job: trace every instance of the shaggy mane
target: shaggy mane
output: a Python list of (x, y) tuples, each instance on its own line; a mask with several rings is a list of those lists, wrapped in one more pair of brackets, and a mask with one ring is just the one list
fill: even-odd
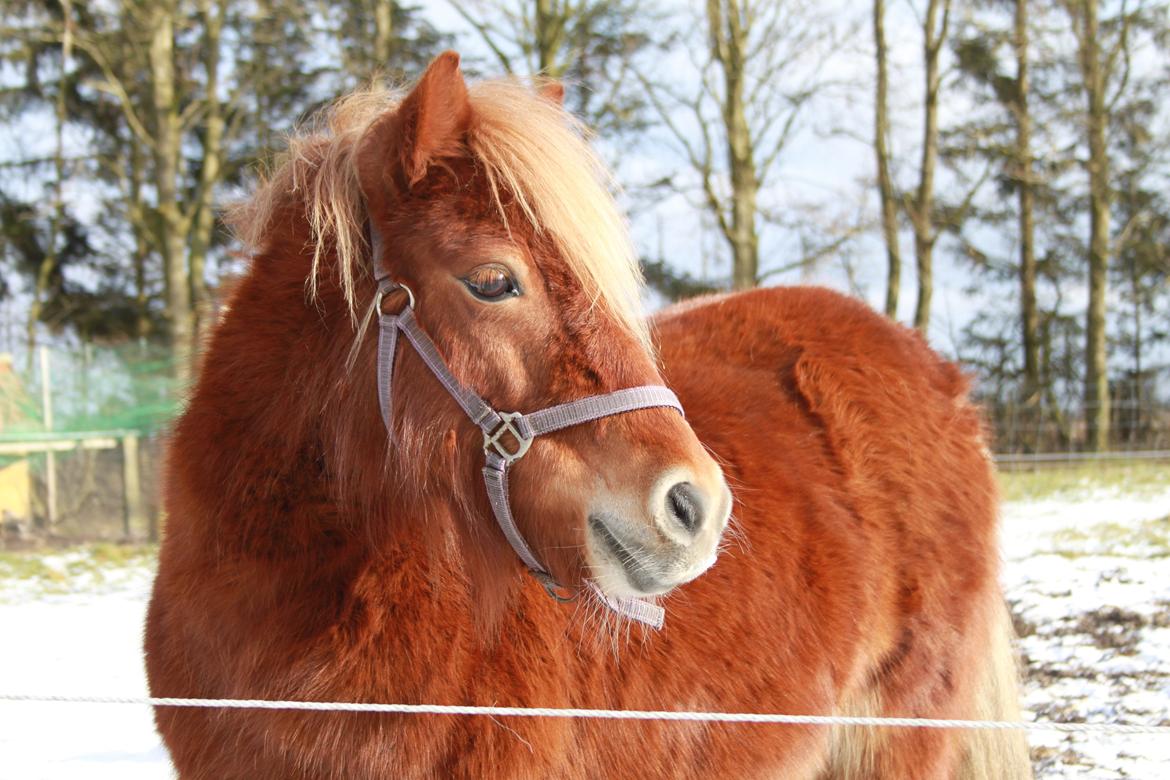
[[(482, 82), (468, 86), (473, 116), (466, 147), (485, 171), (493, 197), (507, 225), (502, 196), (509, 193), (538, 234), (547, 234), (595, 304), (603, 305), (649, 350), (650, 339), (640, 300), (644, 280), (624, 221), (609, 191), (616, 189), (612, 177), (585, 140), (584, 126), (556, 103), (541, 97), (521, 81), (508, 79)], [(315, 294), (324, 254), (332, 248), (337, 254), (336, 269), (352, 317), (356, 318), (355, 278), (372, 272), (365, 227), (366, 213), (355, 162), (358, 143), (369, 126), (385, 112), (396, 110), (406, 91), (376, 86), (339, 99), (306, 128), (290, 137), (287, 150), (277, 161), (271, 173), (261, 179), (253, 196), (230, 210), (228, 221), (241, 241), (251, 252), (263, 251), (275, 215), (295, 197), (303, 202), (314, 245), (312, 271), (307, 281), (311, 295)]]

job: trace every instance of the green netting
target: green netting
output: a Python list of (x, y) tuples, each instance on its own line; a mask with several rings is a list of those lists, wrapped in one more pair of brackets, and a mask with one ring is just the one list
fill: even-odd
[(42, 390), (45, 374), (41, 369), (40, 352), (34, 353), (33, 360), (0, 360), (0, 438), (9, 440), (33, 437), (46, 432), (58, 433), (132, 431), (149, 434), (165, 426), (177, 411), (180, 395), (176, 390), (170, 355), (160, 347), (142, 344), (97, 347), (86, 345), (72, 349), (52, 348), (48, 350), (48, 385), (53, 425), (46, 425)]

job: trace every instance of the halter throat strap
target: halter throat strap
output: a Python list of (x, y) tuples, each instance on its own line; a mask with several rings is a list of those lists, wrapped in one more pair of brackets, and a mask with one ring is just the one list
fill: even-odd
[[(374, 306), (379, 322), (377, 381), (381, 414), (389, 436), (393, 439), (392, 412), (392, 386), (399, 333), (403, 336), (484, 437), (485, 464), (482, 470), (487, 496), (497, 523), (518, 557), (552, 597), (560, 601), (571, 601), (575, 596), (561, 595), (568, 590), (560, 585), (532, 551), (517, 526), (510, 507), (508, 478), (510, 466), (525, 455), (536, 438), (563, 429), (610, 416), (646, 408), (672, 408), (682, 414), (682, 406), (673, 392), (664, 386), (646, 385), (583, 398), (529, 413), (497, 411), (454, 376), (436, 346), (415, 318), (413, 293), (407, 287), (381, 276)], [(657, 629), (664, 624), (664, 610), (660, 606), (641, 599), (611, 597), (589, 579), (587, 586), (615, 613)], [(382, 313), (381, 303), (384, 296), (399, 290), (407, 291), (409, 301), (398, 314)]]

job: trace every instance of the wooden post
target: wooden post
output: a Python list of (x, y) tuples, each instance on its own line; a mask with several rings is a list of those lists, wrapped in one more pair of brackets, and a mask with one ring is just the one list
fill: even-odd
[(140, 485), (138, 451), (138, 434), (128, 434), (122, 438), (124, 497), (124, 535), (126, 539), (133, 539), (136, 532), (144, 536), (150, 535), (143, 514)]
[[(43, 417), (44, 426), (46, 431), (53, 431), (53, 419), (51, 389), (51, 379), (49, 353), (45, 346), (41, 346), (38, 351), (41, 377), (41, 386)], [(55, 454), (52, 449), (46, 448), (46, 520), (47, 528), (51, 530), (55, 527), (57, 520), (57, 494), (56, 485)]]

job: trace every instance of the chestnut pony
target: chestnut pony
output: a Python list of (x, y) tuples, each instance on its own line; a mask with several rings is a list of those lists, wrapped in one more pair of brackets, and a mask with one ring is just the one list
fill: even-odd
[[(162, 696), (930, 717), (1015, 718), (1016, 683), (996, 561), (996, 491), (977, 413), (955, 368), (910, 331), (824, 289), (771, 289), (696, 301), (661, 313), (648, 324), (639, 313), (640, 274), (602, 170), (550, 84), (535, 92), (512, 81), (466, 86), (453, 52), (435, 61), (408, 95), (368, 91), (339, 102), (325, 128), (302, 136), (234, 222), (255, 255), (206, 351), (187, 411), (176, 424), (166, 478), (168, 517), (145, 640), (151, 693)], [(1026, 748), (1019, 737), (999, 732), (158, 708), (156, 721), (182, 778), (463, 778), (1009, 777), (1028, 775)], [(510, 505), (518, 532), (571, 603), (560, 603), (529, 575), (498, 526), (480, 475), (485, 456), (482, 435), (415, 349), (399, 339), (387, 431), (379, 410), (376, 304), (391, 315), (411, 305), (403, 287), (382, 296), (376, 272), (411, 290), (416, 321), (461, 384), (498, 410), (526, 412), (646, 384), (672, 388), (686, 418), (670, 407), (635, 408), (541, 436), (511, 470)], [(658, 631), (619, 617), (605, 599), (655, 600), (666, 610), (665, 627)]]

